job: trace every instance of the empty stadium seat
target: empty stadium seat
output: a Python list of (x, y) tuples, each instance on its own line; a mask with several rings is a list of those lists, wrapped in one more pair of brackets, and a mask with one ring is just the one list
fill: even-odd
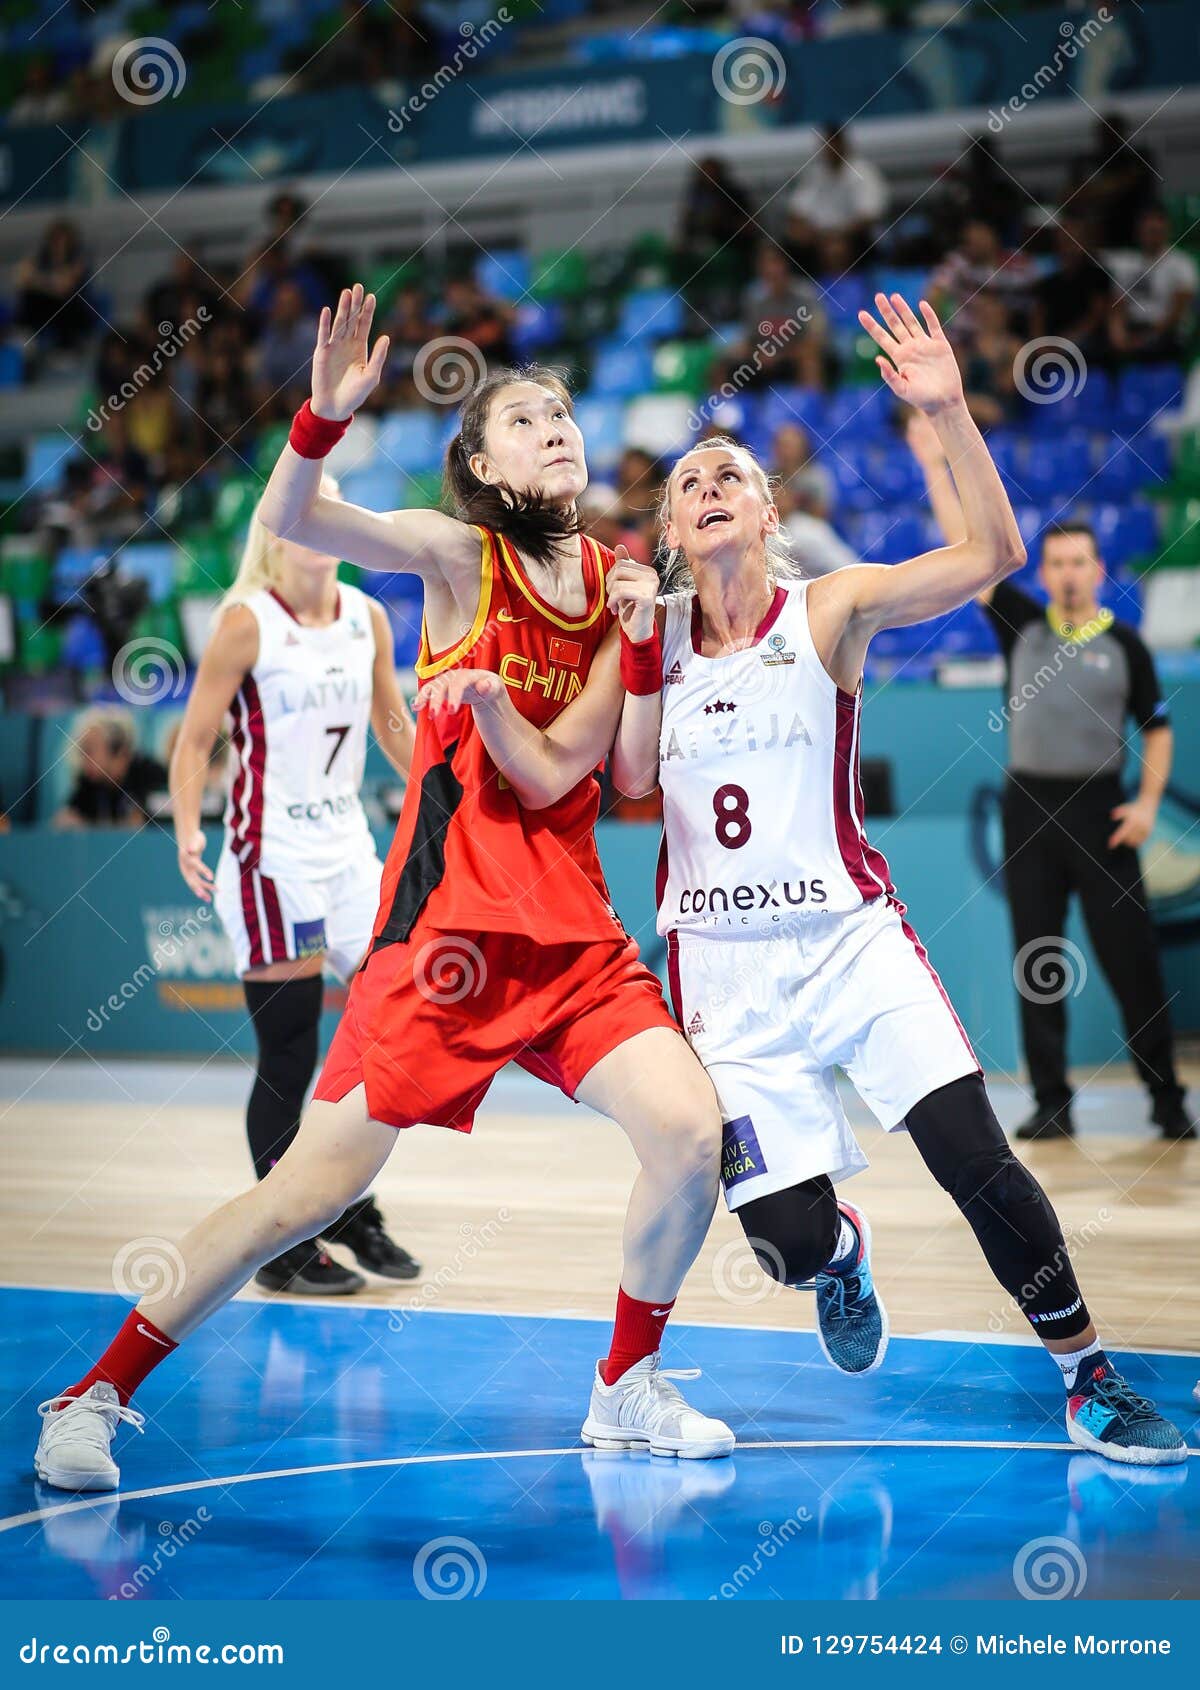
[[(444, 422), (435, 411), (428, 409), (389, 412), (382, 420), (377, 440), (378, 459), (395, 470), (416, 473), (436, 468), (441, 461), (442, 447), (439, 435)], [(456, 409), (451, 407), (451, 414), (456, 416)]]
[(679, 293), (665, 288), (638, 290), (627, 296), (622, 305), (616, 333), (627, 342), (666, 339), (678, 335), (684, 327), (683, 305)]

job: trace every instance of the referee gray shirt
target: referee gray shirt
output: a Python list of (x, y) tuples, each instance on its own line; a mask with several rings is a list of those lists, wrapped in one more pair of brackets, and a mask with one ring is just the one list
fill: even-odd
[(1002, 647), (1007, 673), (1009, 744), (1009, 768), (1014, 774), (1075, 781), (1122, 774), (1128, 717), (1142, 730), (1169, 724), (1150, 651), (1132, 627), (1116, 619), (1084, 641), (1057, 635), (1048, 620), (1045, 605), (1005, 581), (997, 586), (986, 612)]

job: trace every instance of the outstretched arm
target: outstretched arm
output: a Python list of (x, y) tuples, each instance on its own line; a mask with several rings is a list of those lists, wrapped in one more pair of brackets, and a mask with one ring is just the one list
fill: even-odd
[(964, 535), (953, 543), (893, 566), (858, 565), (819, 579), (809, 587), (809, 603), (817, 617), (813, 633), (823, 662), (837, 683), (851, 690), (857, 685), (869, 640), (880, 628), (911, 625), (944, 614), (973, 599), (1024, 563), (1026, 554), (1010, 502), (980, 432), (968, 413), (955, 356), (929, 303), (920, 301), (924, 327), (900, 296), (875, 295), (882, 323), (863, 311), (859, 319), (883, 351), (876, 361), (891, 392), (926, 415), (947, 461), (961, 507)]
[[(434, 509), (378, 513), (319, 493), (324, 459), (304, 457), (286, 442), (259, 503), (258, 515), (269, 531), (315, 551), (366, 567), (446, 579), (453, 588), (456, 571), (467, 583), (478, 569), (479, 538), (471, 526)], [(312, 411), (318, 418), (347, 421), (378, 385), (387, 353), (388, 337), (382, 335), (368, 357), (367, 347), (376, 298), (357, 284), (342, 292), (335, 317), (326, 306), (320, 313), (312, 370)]]

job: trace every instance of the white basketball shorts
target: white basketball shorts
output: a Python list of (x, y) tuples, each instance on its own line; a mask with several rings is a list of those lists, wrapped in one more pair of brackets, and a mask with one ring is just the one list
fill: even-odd
[(721, 1177), (729, 1209), (821, 1174), (837, 1181), (868, 1166), (835, 1089), (834, 1068), (842, 1068), (885, 1130), (902, 1128), (909, 1109), (936, 1088), (981, 1069), (969, 1041), (919, 940), (903, 918), (905, 906), (883, 895), (848, 913), (808, 914), (783, 933), (731, 938), (679, 931), (668, 939), (669, 972), (676, 1014), (715, 1086), (725, 1124)]
[(344, 983), (353, 973), (369, 944), (379, 902), (382, 864), (370, 841), (349, 865), (334, 875), (316, 879), (266, 877), (255, 867), (242, 866), (227, 849), (222, 851), (215, 874), (214, 907), (233, 946), (238, 976), (270, 963), (323, 953), (328, 968)]

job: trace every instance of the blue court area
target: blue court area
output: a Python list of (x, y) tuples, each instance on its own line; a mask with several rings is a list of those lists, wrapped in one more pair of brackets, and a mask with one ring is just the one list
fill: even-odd
[[(125, 1306), (111, 1295), (6, 1289), (1, 1347), (5, 1410), (0, 1423), (0, 1586), (7, 1597), (260, 1598), (388, 1597), (777, 1599), (792, 1598), (1014, 1597), (1062, 1590), (1083, 1598), (1200, 1596), (1200, 1479), (1196, 1461), (1160, 1470), (1123, 1469), (1071, 1449), (1062, 1426), (1060, 1384), (1038, 1349), (957, 1339), (894, 1338), (881, 1371), (855, 1382), (828, 1367), (812, 1333), (683, 1326), (669, 1331), (668, 1365), (704, 1369), (684, 1390), (734, 1425), (740, 1445), (730, 1460), (689, 1463), (585, 1451), (577, 1440), (594, 1364), (608, 1330), (598, 1321), (251, 1302), (232, 1303), (150, 1378), (139, 1397), (146, 1433), (120, 1432), (123, 1494), (81, 1501), (37, 1485), (30, 1472), (38, 1401), (74, 1376), (120, 1320)], [(1197, 1441), (1196, 1356), (1121, 1356), (1124, 1371)]]

